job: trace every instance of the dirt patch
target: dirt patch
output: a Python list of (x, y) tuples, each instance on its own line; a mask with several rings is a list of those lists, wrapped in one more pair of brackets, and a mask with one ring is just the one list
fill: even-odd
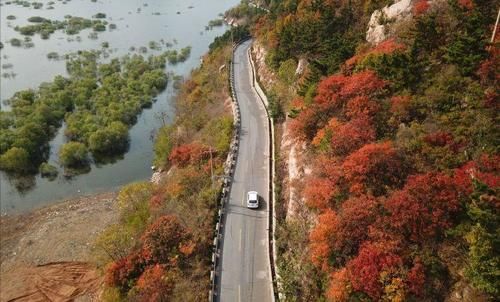
[(91, 259), (92, 244), (96, 237), (109, 225), (117, 221), (118, 213), (115, 201), (116, 193), (106, 193), (93, 196), (83, 197), (60, 203), (25, 214), (1, 217), (0, 222), (1, 263), (0, 270), (0, 301), (63, 301), (74, 300), (91, 301), (95, 299), (102, 280)]

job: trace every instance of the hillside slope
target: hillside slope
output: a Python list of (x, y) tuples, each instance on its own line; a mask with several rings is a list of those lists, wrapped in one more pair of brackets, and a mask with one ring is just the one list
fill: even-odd
[(252, 52), (259, 68), (260, 80), (270, 97), (270, 110), (276, 120), (282, 151), (278, 165), (281, 180), (278, 240), (281, 291), (287, 300), (374, 301), (486, 301), (500, 295), (499, 260), (499, 179), (498, 79), (499, 61), (498, 38), (491, 40), (499, 3), (493, 1), (455, 0), (448, 1), (303, 1), (261, 1), (271, 11), (254, 20), (253, 31), (259, 41)]

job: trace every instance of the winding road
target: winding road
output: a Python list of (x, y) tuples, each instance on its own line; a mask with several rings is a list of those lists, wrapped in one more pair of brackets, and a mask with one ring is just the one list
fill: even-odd
[[(273, 290), (269, 252), (268, 230), (269, 208), (269, 143), (269, 125), (265, 108), (252, 86), (252, 72), (247, 52), (251, 44), (250, 40), (239, 45), (234, 52), (234, 87), (240, 108), (241, 122), (239, 149), (233, 180), (226, 211), (222, 244), (221, 269), (218, 280), (219, 284), (219, 301), (256, 301), (260, 302), (273, 301)], [(261, 199), (259, 209), (254, 210), (246, 208), (246, 195), (247, 191), (257, 191)]]

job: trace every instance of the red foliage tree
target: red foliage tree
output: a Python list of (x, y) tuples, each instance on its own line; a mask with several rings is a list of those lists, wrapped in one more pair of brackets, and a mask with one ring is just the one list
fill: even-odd
[(330, 76), (319, 83), (317, 90), (317, 95), (315, 98), (315, 102), (320, 105), (327, 104), (335, 108), (341, 108), (349, 98), (352, 98), (356, 96), (368, 96), (381, 91), (386, 85), (385, 81), (381, 80), (372, 70), (367, 70), (350, 76), (336, 75)]
[(397, 42), (392, 38), (391, 38), (384, 41), (372, 48), (367, 51), (358, 54), (352, 57), (345, 62), (345, 68), (348, 70), (352, 70), (355, 65), (356, 65), (365, 58), (371, 55), (375, 55), (390, 54), (396, 51), (401, 51), (406, 49), (405, 45)]
[(318, 127), (319, 129), (322, 121), (328, 118), (326, 114), (314, 106), (312, 106), (302, 110), (297, 117), (292, 120), (290, 124), (290, 130), (293, 136), (301, 140), (309, 140), (313, 139), (316, 134)]
[(496, 110), (500, 110), (500, 106), (499, 97), (498, 93), (493, 89), (488, 89), (485, 91), (484, 102), (483, 102), (486, 108), (487, 107)]
[(338, 231), (335, 235), (335, 239), (332, 243), (335, 249), (343, 255), (352, 255), (356, 254), (359, 247), (368, 237), (368, 227), (373, 224), (379, 214), (378, 207), (379, 203), (373, 196), (362, 195), (357, 197), (353, 197), (342, 203), (339, 213)]
[(347, 157), (342, 165), (346, 180), (350, 183), (350, 192), (359, 194), (365, 192), (377, 196), (384, 194), (388, 187), (392, 187), (397, 186), (401, 183), (404, 176), (404, 171), (403, 164), (396, 150), (390, 142), (377, 143), (367, 144)]
[(454, 140), (452, 134), (448, 132), (441, 131), (437, 131), (437, 132), (432, 133), (425, 136), (424, 139), (425, 142), (430, 145), (435, 146), (444, 147), (442, 146), (450, 145), (454, 143)]
[(198, 143), (191, 143), (189, 144), (184, 144), (173, 148), (168, 158), (171, 163), (182, 167), (193, 163), (197, 162), (203, 158), (209, 158), (208, 148)]
[(498, 176), (500, 171), (500, 156), (496, 155), (482, 155), (478, 160), (469, 162), (458, 169), (455, 169), (454, 177), (454, 181), (467, 197), (473, 192), (472, 179), (477, 179), (492, 188), (500, 186), (500, 177)]
[(118, 260), (112, 263), (107, 267), (105, 277), (105, 283), (109, 286), (113, 286), (119, 288), (122, 292), (126, 292), (130, 289), (131, 283), (141, 275), (143, 271), (146, 264), (145, 260), (140, 253), (135, 252), (124, 258)]
[(414, 260), (414, 264), (413, 266), (408, 273), (407, 278), (407, 286), (410, 292), (414, 294), (414, 295), (418, 297), (422, 296), (425, 282), (425, 274), (424, 267), (420, 259), (418, 257)]
[(366, 144), (375, 140), (375, 130), (369, 119), (363, 116), (359, 117), (339, 126), (337, 129), (332, 129), (333, 134), (332, 135), (331, 148), (334, 154), (337, 155), (345, 156)]
[(413, 11), (416, 17), (426, 13), (430, 7), (428, 0), (420, 0), (414, 4)]
[(397, 42), (394, 38), (389, 38), (376, 46), (368, 53), (371, 54), (388, 54), (392, 53), (396, 51), (401, 51), (406, 49), (405, 45)]
[(358, 256), (350, 261), (347, 265), (348, 274), (350, 278), (351, 283), (354, 290), (363, 292), (375, 300), (379, 300), (383, 291), (383, 284), (381, 281), (381, 274), (384, 273), (388, 275), (397, 274), (401, 269), (403, 262), (400, 256), (399, 256), (392, 251), (386, 249), (382, 243), (366, 243), (361, 246)]
[(317, 146), (321, 146), (325, 139), (330, 139), (326, 142), (330, 145), (329, 149), (333, 155), (345, 156), (369, 142), (373, 141), (375, 138), (375, 131), (369, 119), (362, 115), (346, 123), (342, 123), (335, 118), (332, 118), (327, 125), (318, 132), (312, 142), (313, 145)]
[(474, 4), (472, 0), (458, 0), (458, 4), (464, 8), (468, 10), (472, 10), (474, 8)]
[(477, 72), (479, 76), (482, 83), (485, 84), (493, 84), (497, 83), (500, 79), (500, 75), (496, 71), (500, 66), (500, 50), (496, 49), (490, 52), (490, 57), (482, 62)]
[(427, 135), (423, 138), (426, 143), (432, 146), (437, 147), (448, 147), (449, 150), (455, 152), (455, 153), (459, 151), (459, 149), (464, 145), (457, 142), (455, 141), (453, 136), (451, 133), (443, 131), (436, 131), (438, 132), (431, 133)]
[(357, 96), (369, 96), (374, 95), (381, 92), (384, 87), (386, 86), (386, 82), (378, 77), (374, 71), (366, 70), (359, 73), (357, 73), (345, 78), (344, 83), (341, 88), (339, 95), (344, 98), (351, 98)]
[(391, 104), (390, 111), (393, 115), (393, 117), (397, 123), (406, 122), (410, 120), (412, 116), (411, 99), (409, 96), (395, 96), (391, 98)]
[(417, 242), (421, 242), (429, 240), (433, 240), (447, 228), (451, 227), (454, 214), (460, 210), (460, 192), (452, 177), (446, 175), (442, 173), (427, 173), (427, 174), (411, 176), (402, 190), (394, 192), (384, 203), (385, 208), (388, 210), (389, 214), (388, 218), (392, 227), (398, 233), (403, 234), (412, 241)]
[(339, 194), (342, 189), (342, 173), (339, 162), (334, 158), (330, 158), (327, 156), (319, 156), (316, 160), (314, 167), (315, 174), (306, 180), (306, 185), (304, 189), (304, 196), (308, 206), (318, 209), (325, 209), (331, 206), (331, 202), (335, 195)]
[[(378, 94), (386, 85), (385, 81), (379, 79), (373, 71), (368, 70), (350, 76), (338, 75), (330, 76), (319, 83), (314, 103), (301, 111), (291, 124), (291, 130), (297, 138), (310, 140), (314, 138), (318, 129), (322, 128), (333, 115), (345, 115), (344, 108), (347, 102), (352, 98), (359, 96), (370, 96)], [(372, 103), (366, 103), (364, 99), (353, 100), (351, 107), (351, 117), (358, 110), (366, 110), (370, 111), (374, 109)]]
[(331, 104), (337, 108), (341, 108), (343, 105), (342, 99), (339, 98), (339, 95), (342, 88), (348, 80), (348, 77), (342, 75), (333, 75), (326, 78), (319, 83), (317, 90), (317, 94), (314, 100), (317, 104)]
[(349, 118), (353, 119), (359, 117), (372, 117), (380, 110), (380, 106), (376, 102), (365, 96), (358, 96), (348, 101), (345, 115)]
[(154, 223), (150, 225), (141, 238), (143, 245), (143, 252), (144, 256), (149, 262), (156, 263), (174, 265), (176, 264), (178, 259), (182, 254), (178, 249), (189, 241), (191, 235), (181, 223), (176, 216), (170, 215), (166, 215), (157, 219)]
[(136, 285), (135, 290), (134, 300), (139, 301), (170, 301), (169, 297), (171, 294), (175, 286), (174, 280), (168, 280), (170, 279), (167, 272), (165, 270), (164, 266), (156, 264), (156, 265), (148, 267), (142, 274), (139, 278)]

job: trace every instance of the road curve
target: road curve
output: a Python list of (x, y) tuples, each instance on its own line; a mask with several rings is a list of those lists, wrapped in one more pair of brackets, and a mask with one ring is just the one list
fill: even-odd
[[(252, 87), (251, 67), (247, 53), (252, 41), (246, 41), (238, 46), (234, 52), (234, 86), (240, 109), (241, 117), (241, 124), (239, 148), (233, 180), (226, 211), (222, 244), (221, 268), (219, 280), (219, 301), (223, 302), (242, 301), (256, 301), (260, 302), (273, 301), (273, 292), (269, 253), (268, 229), (269, 209), (269, 143), (269, 126), (265, 108)], [(248, 209), (246, 205), (246, 195), (247, 191), (257, 191), (261, 199), (260, 208), (256, 210)]]

